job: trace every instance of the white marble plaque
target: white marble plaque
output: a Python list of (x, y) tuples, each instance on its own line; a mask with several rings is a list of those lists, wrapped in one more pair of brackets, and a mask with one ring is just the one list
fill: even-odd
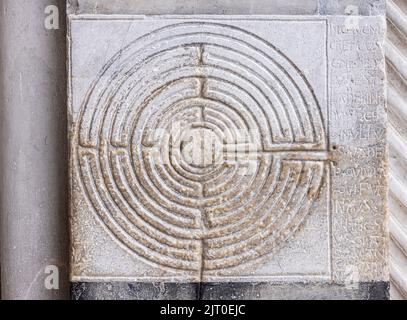
[(71, 205), (71, 277), (73, 281), (180, 281), (193, 282), (266, 281), (305, 282), (387, 281), (386, 128), (383, 49), (384, 17), (230, 16), (169, 16), (71, 15), (69, 19), (69, 84)]

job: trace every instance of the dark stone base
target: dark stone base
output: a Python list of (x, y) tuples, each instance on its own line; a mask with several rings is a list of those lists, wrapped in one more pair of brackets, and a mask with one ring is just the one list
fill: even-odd
[(389, 300), (389, 282), (374, 282), (346, 285), (315, 283), (298, 283), (282, 284), (260, 283), (206, 283), (202, 284), (194, 283), (131, 283), (118, 282), (114, 283), (72, 283), (72, 300)]

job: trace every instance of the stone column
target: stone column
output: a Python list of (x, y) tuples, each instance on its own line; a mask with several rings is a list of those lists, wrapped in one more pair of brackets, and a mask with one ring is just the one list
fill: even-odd
[[(3, 299), (68, 299), (67, 262), (67, 163), (66, 126), (65, 24), (64, 19), (65, 0), (1, 0), (0, 5), (0, 163), (1, 176), (0, 199), (1, 221), (1, 285)], [(46, 17), (45, 8), (50, 5), (56, 5), (59, 10), (60, 24), (58, 30), (46, 30), (44, 22)]]

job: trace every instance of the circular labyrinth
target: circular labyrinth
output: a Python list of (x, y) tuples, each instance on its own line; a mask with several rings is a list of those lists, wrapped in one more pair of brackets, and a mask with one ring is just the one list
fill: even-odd
[(145, 261), (175, 271), (209, 273), (245, 265), (275, 252), (280, 245), (292, 236), (307, 216), (320, 191), (324, 169), (325, 131), (320, 109), (310, 85), (296, 66), (278, 49), (255, 35), (235, 27), (222, 24), (189, 22), (166, 26), (141, 37), (119, 52), (108, 62), (92, 85), (84, 102), (76, 130), (77, 148), (75, 156), (84, 191), (97, 215), (116, 240)]

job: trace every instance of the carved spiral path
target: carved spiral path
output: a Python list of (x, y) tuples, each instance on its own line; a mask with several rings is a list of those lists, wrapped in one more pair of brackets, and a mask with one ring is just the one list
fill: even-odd
[[(292, 235), (305, 219), (323, 184), (324, 164), (326, 146), (324, 126), (320, 109), (310, 86), (296, 66), (275, 47), (251, 33), (226, 24), (189, 22), (171, 25), (152, 32), (136, 40), (110, 60), (91, 87), (84, 102), (76, 133), (78, 144), (75, 156), (80, 168), (79, 174), (88, 199), (99, 217), (115, 238), (144, 260), (164, 268), (188, 274), (215, 273), (227, 268), (237, 268), (273, 252)], [(206, 144), (210, 136), (210, 147), (200, 155), (190, 139)]]

